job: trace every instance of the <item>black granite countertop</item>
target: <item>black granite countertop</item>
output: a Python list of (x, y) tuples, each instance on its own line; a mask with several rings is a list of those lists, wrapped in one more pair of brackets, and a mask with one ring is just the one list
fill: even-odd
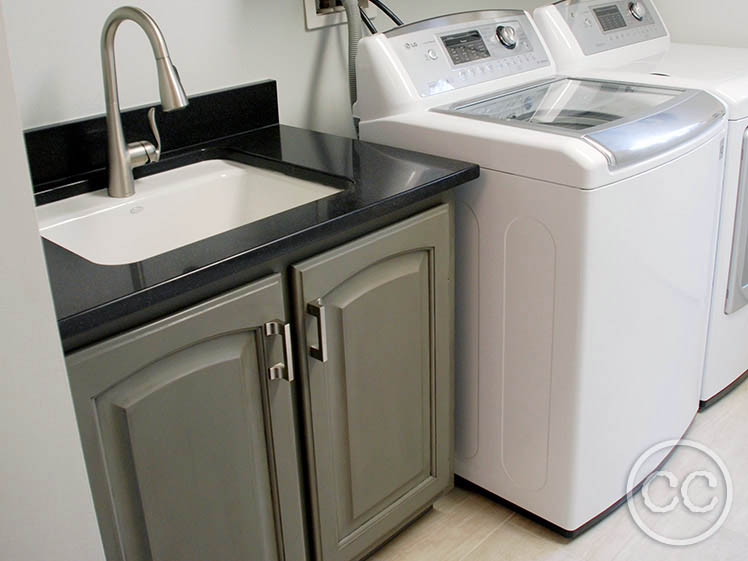
[[(148, 259), (127, 265), (108, 266), (95, 264), (47, 240), (43, 241), (63, 346), (69, 351), (123, 330), (178, 310), (185, 306), (250, 281), (244, 273), (263, 263), (303, 246), (384, 216), (478, 177), (480, 169), (475, 165), (271, 123), (251, 131), (197, 144), (174, 151), (159, 163), (149, 165), (149, 174), (205, 159), (223, 158), (283, 172), (302, 178), (320, 181), (343, 189), (339, 193)], [(36, 189), (39, 204), (86, 190), (105, 187), (106, 172), (100, 168), (75, 177), (74, 181), (47, 182), (45, 189)]]

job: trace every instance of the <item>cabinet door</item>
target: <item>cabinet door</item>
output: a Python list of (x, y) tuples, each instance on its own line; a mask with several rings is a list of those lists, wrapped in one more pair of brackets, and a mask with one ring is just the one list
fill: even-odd
[[(288, 555), (289, 560), (305, 559), (299, 484), (292, 420), (291, 386), (284, 380), (267, 381), (270, 364), (282, 361), (281, 338), (271, 334), (281, 331), (284, 306), (280, 277), (276, 275), (157, 322), (73, 354), (67, 362), (90, 478), (108, 560), (201, 561), (212, 559), (224, 561), (283, 560), (282, 532), (301, 538)], [(275, 467), (276, 461), (295, 475), (288, 490), (288, 473), (284, 472), (286, 487), (280, 495)], [(275, 440), (284, 457), (278, 459), (272, 450)], [(286, 369), (275, 366), (275, 374), (288, 374)], [(278, 318), (281, 322), (270, 324), (265, 337), (264, 325)]]
[(317, 558), (321, 561), (345, 561), (361, 558), (419, 513), (452, 484), (451, 452), (452, 448), (452, 224), (451, 207), (444, 205), (294, 266), (293, 279), (310, 464), (312, 515)]

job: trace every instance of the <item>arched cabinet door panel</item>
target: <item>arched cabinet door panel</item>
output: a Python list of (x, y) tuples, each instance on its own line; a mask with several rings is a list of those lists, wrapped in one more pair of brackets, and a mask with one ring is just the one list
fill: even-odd
[[(295, 435), (286, 423), (293, 417), (290, 384), (284, 380), (269, 380), (269, 367), (283, 357), (274, 338), (266, 336), (265, 324), (285, 316), (280, 277), (276, 275), (69, 356), (68, 365), (96, 505), (108, 560), (201, 561), (212, 558), (227, 561), (305, 559)], [(296, 536), (301, 545), (289, 544), (293, 551), (284, 551), (283, 535)], [(285, 479), (281, 494), (278, 477)], [(283, 471), (275, 469), (283, 461)]]
[(452, 483), (451, 449), (452, 445), (452, 208), (444, 205), (293, 266), (292, 273), (309, 454), (313, 533), (318, 558), (327, 561), (348, 561), (359, 558), (426, 507)]

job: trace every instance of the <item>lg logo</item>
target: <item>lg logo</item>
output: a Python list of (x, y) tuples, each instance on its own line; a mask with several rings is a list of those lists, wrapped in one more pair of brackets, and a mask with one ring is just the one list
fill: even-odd
[[(733, 495), (731, 478), (723, 461), (711, 450), (698, 442), (670, 440), (654, 446), (645, 452), (634, 465), (629, 476), (627, 488), (629, 509), (634, 520), (641, 529), (653, 539), (662, 543), (675, 546), (693, 545), (711, 537), (724, 523), (731, 509)], [(642, 473), (652, 469), (651, 463), (673, 448), (678, 452), (668, 461), (669, 470), (659, 470), (648, 477), (642, 486), (640, 497), (633, 496), (633, 490), (642, 477)]]

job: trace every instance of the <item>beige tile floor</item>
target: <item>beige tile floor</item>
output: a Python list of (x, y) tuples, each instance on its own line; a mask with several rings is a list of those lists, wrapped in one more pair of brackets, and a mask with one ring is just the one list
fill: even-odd
[[(684, 547), (662, 545), (644, 534), (634, 523), (628, 509), (624, 506), (591, 530), (571, 542), (479, 495), (457, 488), (439, 500), (431, 511), (370, 557), (370, 561), (668, 561), (748, 561), (748, 380), (720, 402), (697, 416), (686, 438), (708, 445), (724, 460), (732, 478), (734, 500), (728, 518), (718, 532), (700, 544)], [(695, 519), (676, 515), (658, 515), (656, 530), (674, 537), (684, 537)], [(675, 471), (679, 464), (688, 464), (695, 457), (689, 456), (687, 450), (679, 449), (664, 467)]]

